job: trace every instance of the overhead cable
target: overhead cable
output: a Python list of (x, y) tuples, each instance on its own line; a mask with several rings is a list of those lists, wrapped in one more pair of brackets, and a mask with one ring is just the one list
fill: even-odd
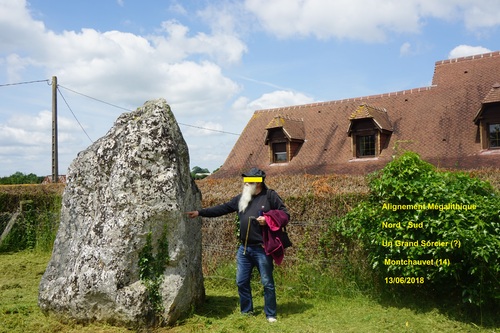
[(31, 81), (20, 82), (4, 84), (0, 84), (0, 87), (12, 86), (17, 85), (29, 84), (36, 83), (45, 82), (49, 84), (50, 84), (50, 81), (47, 79), (43, 80), (39, 80)]
[(60, 87), (70, 91), (74, 93), (85, 97), (102, 103), (120, 109), (127, 111), (133, 111), (128, 109), (111, 103), (95, 98), (79, 92), (75, 91), (71, 89), (58, 84), (58, 87)]
[(69, 105), (64, 96), (60, 90), (61, 89), (57, 89), (60, 95), (64, 101), (68, 108), (79, 125), (90, 141), (93, 143), (93, 141), (85, 130), (84, 128)]
[(204, 127), (179, 123), (179, 125), (181, 125), (189, 127), (201, 129), (210, 131), (217, 132), (221, 133), (234, 135), (239, 136), (240, 134), (230, 132), (219, 130), (212, 129)]
[[(63, 86), (59, 84), (58, 86), (74, 93), (93, 100), (113, 107), (126, 111), (132, 112), (133, 110), (128, 109), (108, 102), (99, 99), (79, 92)], [(212, 129), (200, 126), (191, 125), (178, 122), (179, 125), (205, 130), (215, 132), (239, 136), (240, 134), (220, 130)]]

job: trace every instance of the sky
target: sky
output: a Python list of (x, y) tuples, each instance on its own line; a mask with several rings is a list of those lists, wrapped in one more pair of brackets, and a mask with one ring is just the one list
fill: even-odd
[(136, 109), (149, 100), (164, 98), (172, 109), (190, 151), (190, 168), (197, 166), (213, 171), (222, 165), (255, 110), (373, 95), (430, 86), (436, 61), (500, 50), (500, 1), (493, 0), (141, 0), (0, 0), (0, 178), (19, 172), (44, 176), (52, 173), (52, 77), (57, 76), (59, 174), (65, 174), (75, 156), (109, 131), (120, 114)]

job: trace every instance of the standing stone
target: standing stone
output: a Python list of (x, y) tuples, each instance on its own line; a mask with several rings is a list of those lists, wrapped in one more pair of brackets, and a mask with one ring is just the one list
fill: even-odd
[(63, 318), (75, 319), (80, 322), (99, 321), (135, 327), (145, 327), (161, 324), (171, 324), (204, 300), (201, 249), (201, 223), (190, 219), (183, 213), (201, 207), (201, 194), (190, 176), (188, 149), (169, 106), (164, 99), (147, 102), (135, 111), (121, 115), (107, 134), (78, 155), (69, 168), (63, 199), (60, 224), (51, 259), (39, 286), (39, 305), (42, 310)]

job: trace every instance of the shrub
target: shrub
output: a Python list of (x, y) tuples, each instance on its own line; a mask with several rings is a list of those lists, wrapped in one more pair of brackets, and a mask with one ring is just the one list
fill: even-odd
[(350, 240), (357, 239), (368, 254), (370, 265), (384, 284), (418, 284), (421, 290), (431, 292), (435, 295), (460, 296), (463, 302), (479, 306), (487, 304), (496, 304), (500, 298), (498, 287), (500, 272), (500, 263), (497, 258), (500, 251), (500, 198), (498, 193), (487, 183), (462, 172), (439, 172), (432, 165), (421, 160), (417, 153), (407, 152), (389, 164), (383, 169), (371, 175), (369, 183), (370, 193), (369, 198), (336, 222), (335, 228), (340, 237)]

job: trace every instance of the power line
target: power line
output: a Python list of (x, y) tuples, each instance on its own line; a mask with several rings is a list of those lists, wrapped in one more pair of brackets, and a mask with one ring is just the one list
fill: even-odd
[[(129, 109), (107, 102), (96, 98), (76, 91), (61, 85), (58, 85), (58, 86), (74, 93), (93, 100), (122, 110), (123, 110), (131, 112), (134, 111)], [(225, 131), (212, 129), (200, 126), (191, 125), (178, 122), (179, 125), (205, 130), (215, 132), (239, 136), (241, 134)]]
[(79, 92), (73, 90), (69, 88), (65, 87), (61, 85), (57, 85), (60, 87), (70, 91), (74, 93), (85, 97), (110, 106), (127, 111), (134, 111), (111, 103), (95, 98)]
[[(62, 98), (75, 119), (84, 132), (91, 142), (93, 141), (85, 130), (66, 100), (59, 87), (67, 90), (74, 93), (93, 100), (102, 103), (125, 111), (132, 112), (133, 110), (128, 109), (115, 104), (113, 104), (97, 98), (81, 93), (67, 87), (58, 84), (57, 89)], [(213, 129), (205, 127), (192, 125), (178, 122), (178, 124), (183, 126), (205, 130), (215, 132), (239, 136), (241, 134), (226, 131)], [(47, 79), (43, 80), (37, 80), (20, 82), (4, 84), (0, 84), (0, 87), (28, 84), (39, 83), (44, 82), (49, 85), (51, 84), (50, 80)]]
[(240, 134), (230, 132), (219, 130), (211, 129), (199, 126), (191, 125), (180, 123), (178, 124), (181, 125), (189, 127), (201, 129), (210, 131), (217, 132), (221, 133), (234, 135), (239, 136)]
[(17, 85), (29, 84), (36, 83), (45, 82), (49, 84), (50, 86), (50, 81), (47, 79), (43, 80), (41, 80), (29, 81), (13, 83), (4, 84), (0, 84), (0, 87), (12, 86)]
[[(59, 93), (63, 99), (68, 108), (79, 125), (90, 141), (93, 143), (93, 141), (85, 130), (84, 128), (69, 105), (61, 91), (57, 87), (57, 89)], [(58, 86), (59, 88), (59, 85)]]

